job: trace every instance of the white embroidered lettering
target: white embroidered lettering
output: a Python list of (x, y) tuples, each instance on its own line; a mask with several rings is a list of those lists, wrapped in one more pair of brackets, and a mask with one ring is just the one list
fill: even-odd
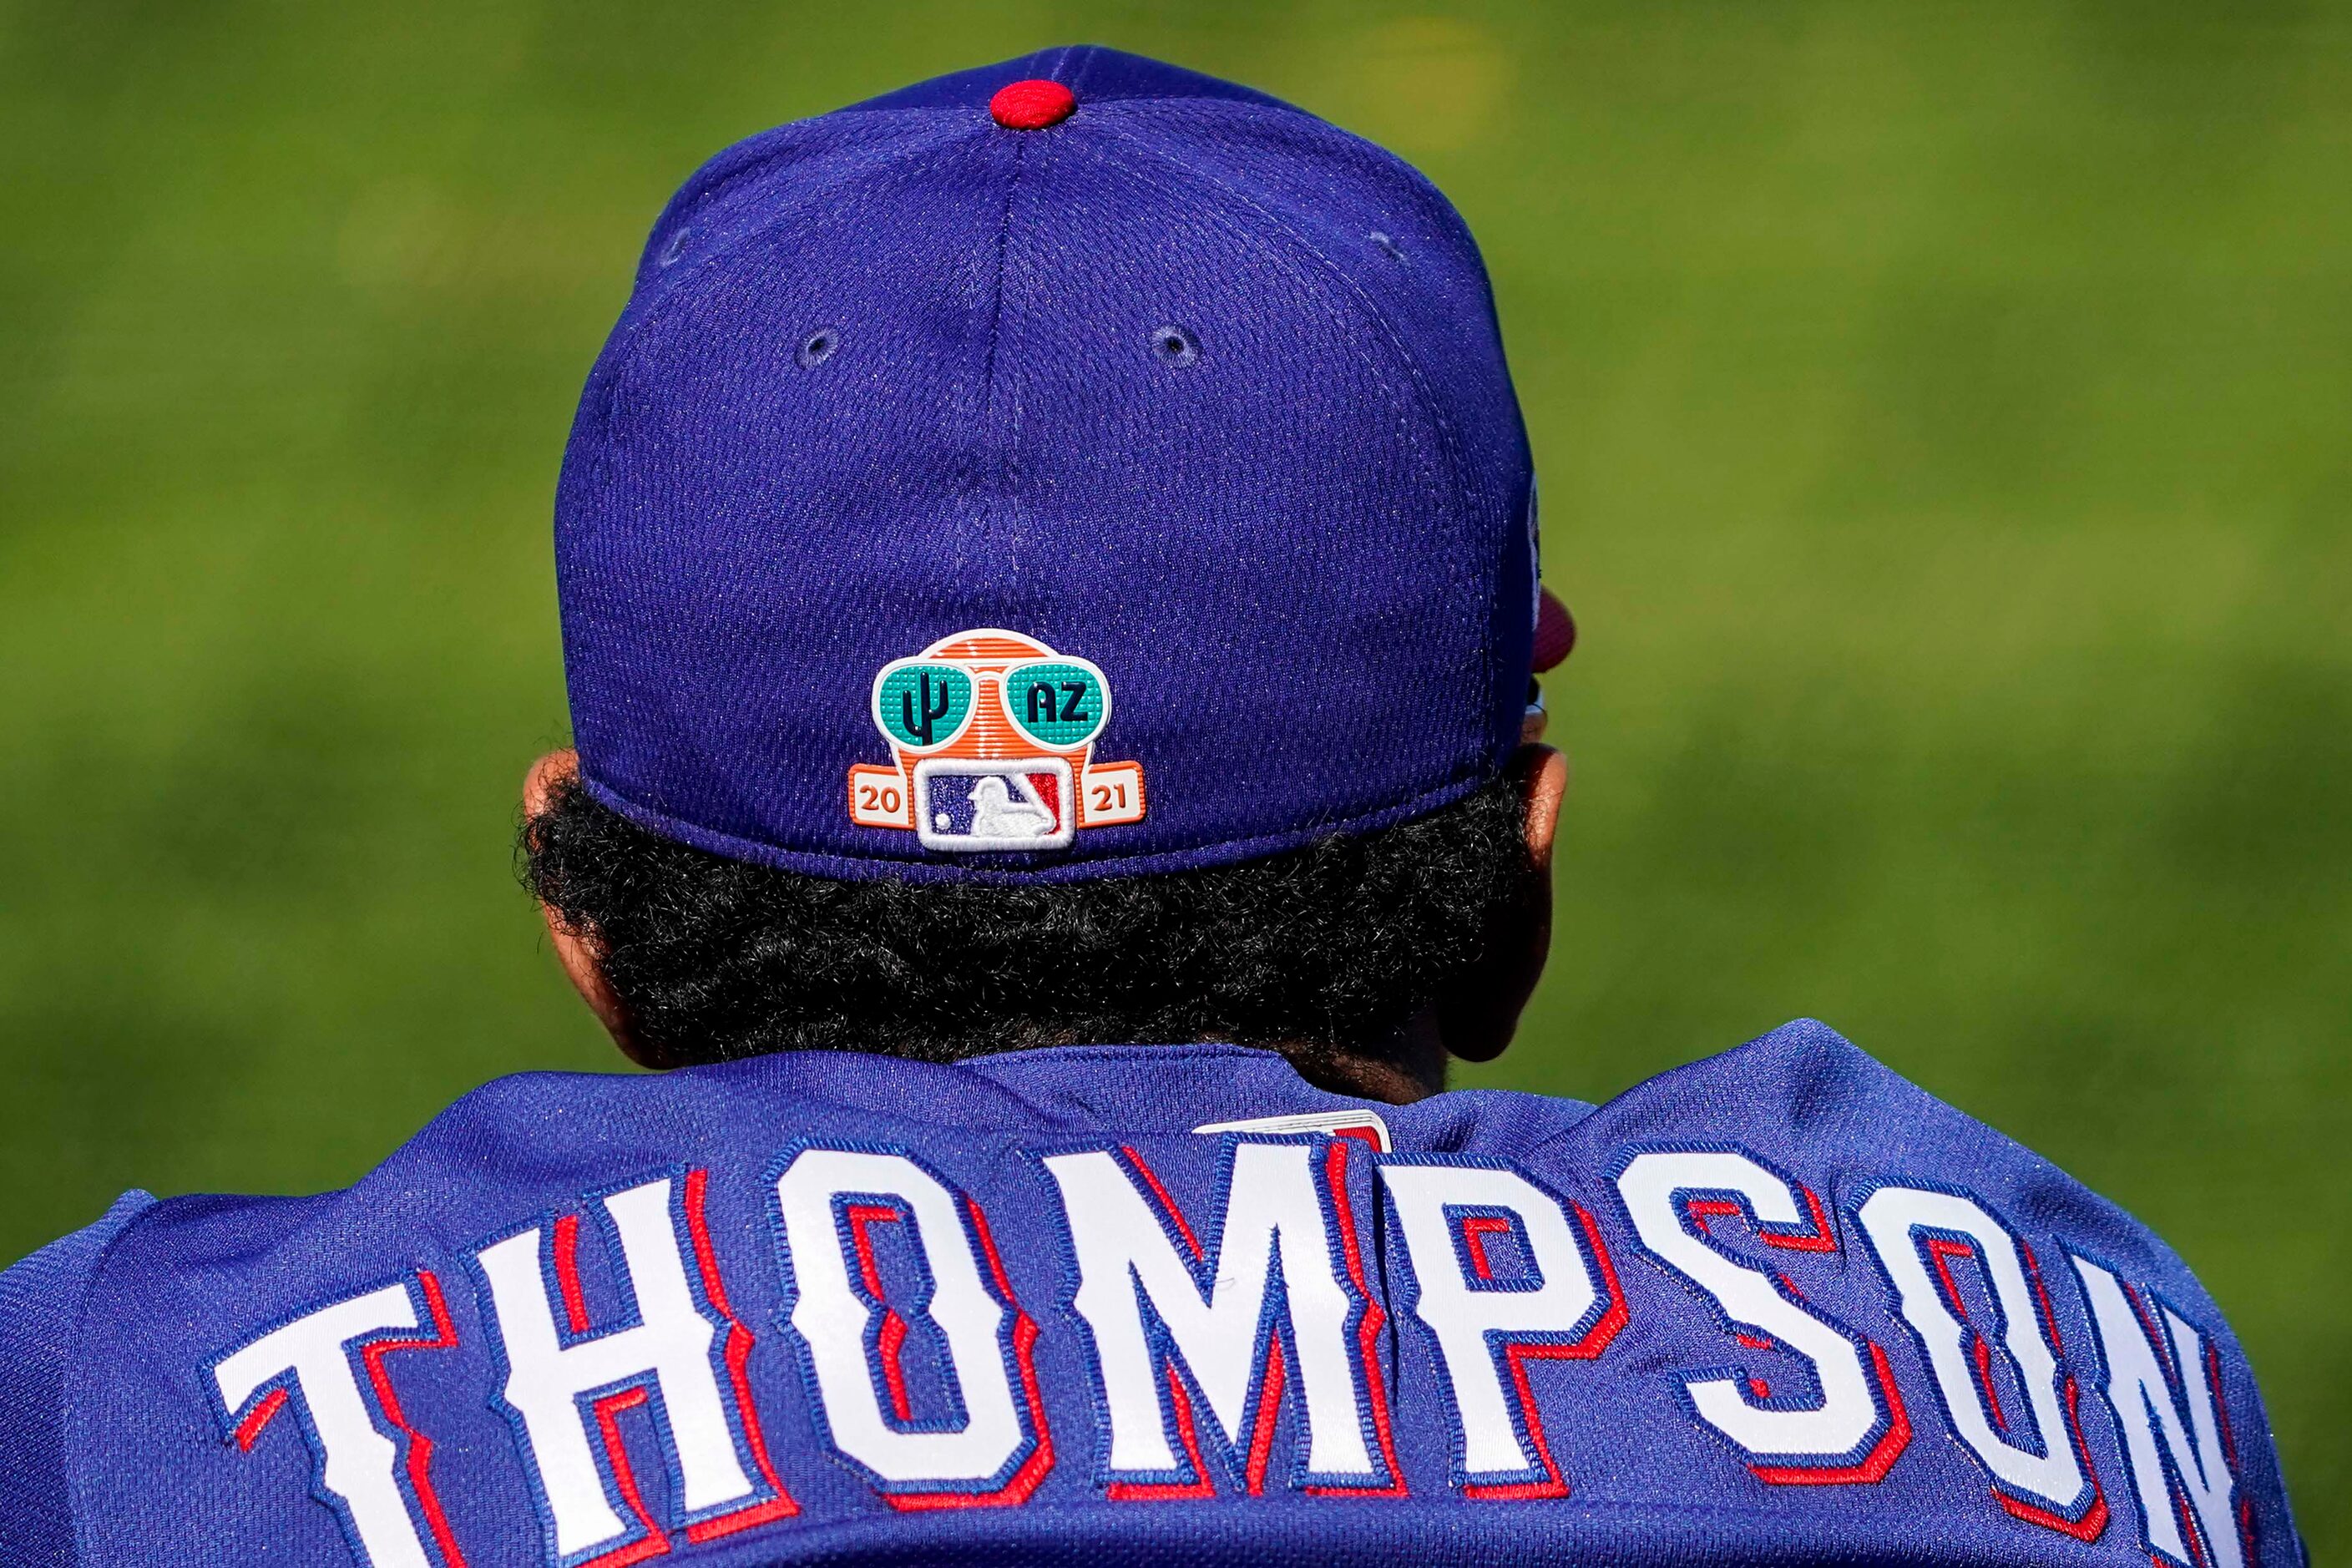
[[(2068, 1516), (2081, 1509), (2093, 1492), (2076, 1452), (2055, 1354), (2044, 1336), (2042, 1318), (2015, 1237), (1972, 1199), (1941, 1192), (1887, 1185), (1862, 1204), (1858, 1218), (1897, 1294), (1902, 1314), (1925, 1350), (1953, 1430), (2000, 1483)], [(1983, 1336), (1969, 1323), (1956, 1268), (1972, 1263), (1987, 1285), (2000, 1328), (2000, 1344), (2013, 1368), (2028, 1410), (2004, 1412), (1995, 1392), (1992, 1357)]]
[[(790, 1321), (805, 1345), (828, 1440), (889, 1490), (936, 1491), (949, 1486), (995, 1487), (1031, 1441), (1016, 1405), (1008, 1330), (1012, 1314), (983, 1280), (982, 1252), (953, 1193), (914, 1161), (901, 1154), (812, 1148), (796, 1155), (776, 1186), (794, 1300)], [(929, 1292), (918, 1308), (943, 1342), (961, 1425), (918, 1424), (898, 1356), (906, 1324), (887, 1300), (873, 1250), (873, 1231), (881, 1225), (904, 1226), (929, 1279)], [(885, 1330), (869, 1349), (869, 1334), (878, 1312)], [(894, 1409), (881, 1407), (885, 1390)]]
[[(1456, 1415), (1455, 1482), (1473, 1497), (1506, 1499), (1564, 1496), (1569, 1487), (1549, 1447), (1524, 1363), (1531, 1357), (1589, 1358), (1600, 1354), (1625, 1319), (1614, 1284), (1604, 1293), (1559, 1200), (1515, 1172), (1485, 1166), (1387, 1163), (1381, 1167), (1409, 1258), (1413, 1312), (1435, 1339)], [(1507, 1236), (1524, 1266), (1507, 1274), (1496, 1268), (1491, 1249)], [(1608, 1268), (1588, 1220), (1587, 1237)], [(1513, 1383), (1507, 1392), (1501, 1373), (1507, 1364)]]
[(616, 1511), (581, 1406), (593, 1394), (608, 1461), (624, 1465), (613, 1417), (620, 1408), (658, 1397), (682, 1508), (689, 1521), (754, 1497), (755, 1488), (742, 1463), (713, 1362), (719, 1330), (698, 1307), (689, 1285), (672, 1204), (672, 1181), (663, 1178), (610, 1194), (603, 1200), (620, 1248), (614, 1271), (635, 1308), (636, 1324), (590, 1336), (573, 1306), (582, 1296), (567, 1258), (558, 1258), (558, 1286), (572, 1316), (571, 1343), (559, 1337), (546, 1272), (542, 1234), (536, 1226), (482, 1249), (477, 1258), (490, 1295), (508, 1369), (502, 1395), (517, 1424), (519, 1443), (547, 1505), (551, 1556), (562, 1561), (633, 1533)]
[[(1808, 1361), (1821, 1396), (1810, 1408), (1773, 1407), (1751, 1402), (1738, 1379), (1719, 1377), (1688, 1380), (1684, 1385), (1698, 1416), (1753, 1459), (1750, 1469), (1766, 1481), (1790, 1485), (1880, 1480), (1908, 1442), (1909, 1427), (1882, 1349), (1869, 1345), (1887, 1408), (1882, 1411), (1855, 1341), (1785, 1295), (1761, 1270), (1737, 1260), (1690, 1228), (1746, 1213), (1767, 1242), (1814, 1250), (1835, 1247), (1818, 1205), (1809, 1202), (1813, 1236), (1800, 1235), (1810, 1220), (1791, 1184), (1746, 1154), (1727, 1152), (1651, 1152), (1635, 1157), (1619, 1177), (1618, 1188), (1645, 1248), (1703, 1291), (1733, 1324), (1767, 1336)], [(1841, 1458), (1853, 1454), (1883, 1429), (1881, 1439), (1853, 1464), (1795, 1465), (1778, 1461)], [(1683, 1205), (1685, 1194), (1729, 1194), (1712, 1203)]]
[[(2084, 1289), (2106, 1367), (2103, 1392), (2121, 1429), (2137, 1490), (2146, 1547), (2178, 1563), (2242, 1568), (2243, 1556), (2234, 1507), (2235, 1486), (2220, 1426), (2219, 1392), (2209, 1374), (2209, 1345), (2200, 1331), (2160, 1301), (2149, 1301), (2098, 1264), (2076, 1256), (2071, 1259)], [(2189, 1508), (2176, 1511), (2172, 1493), (2177, 1485)], [(2200, 1539), (2192, 1544), (2184, 1538), (2184, 1523)]]
[[(1367, 1437), (1362, 1386), (1347, 1331), (1353, 1303), (1335, 1268), (1333, 1241), (1313, 1173), (1314, 1145), (1244, 1142), (1236, 1142), (1214, 1257), (1203, 1252), (1171, 1204), (1164, 1221), (1117, 1157), (1107, 1152), (1052, 1156), (1044, 1161), (1060, 1189), (1080, 1277), (1073, 1305), (1091, 1331), (1108, 1412), (1113, 1496), (1150, 1495), (1128, 1489), (1196, 1469), (1170, 1443), (1171, 1429), (1190, 1446), (1189, 1400), (1173, 1380), (1162, 1384), (1163, 1356), (1145, 1327), (1145, 1302), (1165, 1332), (1165, 1356), (1181, 1364), (1207, 1403), (1216, 1428), (1232, 1449), (1248, 1454), (1247, 1486), (1262, 1488), (1266, 1440), (1285, 1377), (1281, 1327), (1296, 1350), (1307, 1437), (1306, 1468), (1311, 1478), (1359, 1482), (1380, 1476)], [(1195, 1258), (1179, 1256), (1169, 1226), (1181, 1227)], [(1278, 1258), (1282, 1288), (1278, 1301), (1268, 1287)]]
[[(356, 1555), (369, 1568), (431, 1568), (418, 1527), (394, 1473), (401, 1447), (380, 1427), (352, 1360), (363, 1347), (419, 1328), (420, 1318), (409, 1287), (404, 1280), (309, 1313), (262, 1336), (215, 1364), (213, 1375), (232, 1426), (231, 1439), (247, 1448), (285, 1403), (299, 1399), (317, 1468), (317, 1489), (341, 1517)], [(431, 1300), (441, 1340), (406, 1339), (410, 1346), (448, 1340), (436, 1296)], [(422, 1499), (439, 1533), (446, 1530), (429, 1490)]]

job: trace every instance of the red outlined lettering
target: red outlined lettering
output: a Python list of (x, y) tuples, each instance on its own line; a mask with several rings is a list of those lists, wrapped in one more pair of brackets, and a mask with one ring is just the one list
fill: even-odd
[[(1186, 1482), (1139, 1482), (1115, 1480), (1106, 1483), (1105, 1497), (1115, 1501), (1197, 1500), (1214, 1497), (1214, 1486), (1203, 1459), (1192, 1402), (1181, 1375), (1172, 1360), (1164, 1367), (1174, 1425), (1194, 1479)], [(1143, 1179), (1157, 1205), (1197, 1261), (1204, 1260), (1203, 1246), (1156, 1173), (1131, 1144), (1120, 1146), (1128, 1164)], [(1262, 1399), (1256, 1419), (1262, 1426), (1271, 1421), (1269, 1413)], [(1250, 1445), (1254, 1451), (1258, 1446), (1255, 1431)]]
[(800, 1507), (782, 1481), (772, 1460), (748, 1373), (749, 1361), (756, 1344), (755, 1337), (735, 1313), (721, 1276), (705, 1214), (709, 1173), (702, 1167), (688, 1171), (682, 1199), (697, 1269), (706, 1298), (724, 1321), (722, 1356), (739, 1421), (755, 1468), (772, 1495), (735, 1511), (688, 1524), (685, 1532), (689, 1542), (698, 1544), (797, 1515)]
[[(1518, 1414), (1545, 1479), (1534, 1481), (1494, 1484), (1464, 1483), (1464, 1496), (1478, 1500), (1532, 1500), (1570, 1496), (1570, 1487), (1551, 1448), (1532, 1389), (1527, 1363), (1536, 1360), (1592, 1360), (1604, 1352), (1629, 1319), (1629, 1309), (1612, 1261), (1593, 1216), (1580, 1204), (1569, 1205), (1582, 1233), (1597, 1272), (1605, 1309), (1586, 1332), (1566, 1344), (1519, 1340), (1504, 1348)], [(1486, 1262), (1483, 1249), (1473, 1251), (1474, 1267)], [(1490, 1265), (1480, 1271), (1481, 1279), (1492, 1279)], [(1478, 1216), (1465, 1221), (1465, 1232)]]
[(1912, 1425), (1885, 1347), (1814, 1310), (1786, 1268), (1767, 1269), (1735, 1251), (1716, 1228), (1729, 1220), (1759, 1246), (1793, 1253), (1834, 1254), (1843, 1250), (1835, 1223), (1817, 1193), (1741, 1150), (1715, 1147), (1647, 1150), (1634, 1154), (1618, 1176), (1618, 1188), (1645, 1250), (1672, 1275), (1706, 1299), (1726, 1335), (1745, 1350), (1789, 1352), (1811, 1364), (1821, 1393), (1811, 1405), (1770, 1405), (1770, 1381), (1738, 1368), (1685, 1377), (1681, 1386), (1696, 1418), (1737, 1450), (1748, 1470), (1766, 1485), (1874, 1485), (1883, 1480), (1911, 1443)]
[(1351, 1286), (1361, 1305), (1356, 1336), (1376, 1440), (1390, 1483), (1384, 1487), (1307, 1487), (1310, 1495), (1368, 1498), (1406, 1497), (1410, 1493), (1397, 1458), (1392, 1419), (1378, 1344), (1388, 1316), (1370, 1284), (1362, 1256), (1348, 1179), (1350, 1147), (1359, 1143), (1377, 1154), (1382, 1148), (1381, 1130), (1367, 1126), (1335, 1131), (1326, 1154), (1326, 1182), (1336, 1215), (1343, 1260)]
[(969, 1194), (961, 1194), (965, 1215), (987, 1267), (989, 1279), (1003, 1303), (1014, 1316), (1011, 1342), (1020, 1386), (1033, 1436), (1032, 1451), (1003, 1486), (988, 1492), (886, 1493), (886, 1502), (902, 1511), (978, 1507), (1005, 1507), (1024, 1505), (1055, 1463), (1050, 1430), (1034, 1360), (1038, 1327), (1015, 1297), (983, 1211)]

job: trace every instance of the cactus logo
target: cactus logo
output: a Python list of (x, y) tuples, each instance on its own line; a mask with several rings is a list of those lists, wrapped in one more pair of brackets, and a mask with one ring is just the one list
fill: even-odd
[(873, 720), (892, 751), (891, 765), (853, 764), (848, 774), (850, 816), (859, 826), (915, 831), (924, 848), (959, 853), (1067, 848), (1080, 829), (1140, 821), (1145, 814), (1144, 779), (1138, 763), (1094, 761), (1094, 746), (1111, 717), (1111, 689), (1101, 668), (1087, 659), (1063, 655), (1034, 639), (1003, 630), (976, 628), (941, 639), (914, 657), (891, 661), (877, 674), (870, 697)]

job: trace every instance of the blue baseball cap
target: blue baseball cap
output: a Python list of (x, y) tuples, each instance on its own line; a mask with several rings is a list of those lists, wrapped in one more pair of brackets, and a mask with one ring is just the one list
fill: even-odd
[(705, 164), (667, 205), (646, 244), (629, 302), (587, 382), (558, 488), (557, 564), (571, 706), (586, 790), (648, 830), (724, 856), (836, 879), (1065, 879), (1226, 864), (1428, 814), (1495, 777), (1520, 738), (1539, 607), (1531, 461), (1480, 255), (1461, 218), (1427, 180), (1394, 155), (1257, 91), (1106, 48), (1071, 47), (945, 77), (746, 140)]

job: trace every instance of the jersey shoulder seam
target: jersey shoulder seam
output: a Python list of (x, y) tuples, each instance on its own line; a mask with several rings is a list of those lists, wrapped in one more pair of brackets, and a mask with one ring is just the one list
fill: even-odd
[(80, 1506), (80, 1489), (86, 1472), (72, 1458), (79, 1451), (79, 1433), (80, 1408), (74, 1385), (83, 1359), (72, 1352), (79, 1343), (89, 1304), (119, 1242), (163, 1206), (163, 1201), (135, 1187), (122, 1195), (98, 1224), (103, 1226), (125, 1203), (136, 1198), (146, 1200), (120, 1221), (100, 1244), (79, 1287), (60, 1337), (58, 1389), (59, 1456), (66, 1481), (64, 1500), (71, 1533), (72, 1562), (78, 1565), (96, 1564), (100, 1560), (94, 1543), (87, 1536), (90, 1511)]

